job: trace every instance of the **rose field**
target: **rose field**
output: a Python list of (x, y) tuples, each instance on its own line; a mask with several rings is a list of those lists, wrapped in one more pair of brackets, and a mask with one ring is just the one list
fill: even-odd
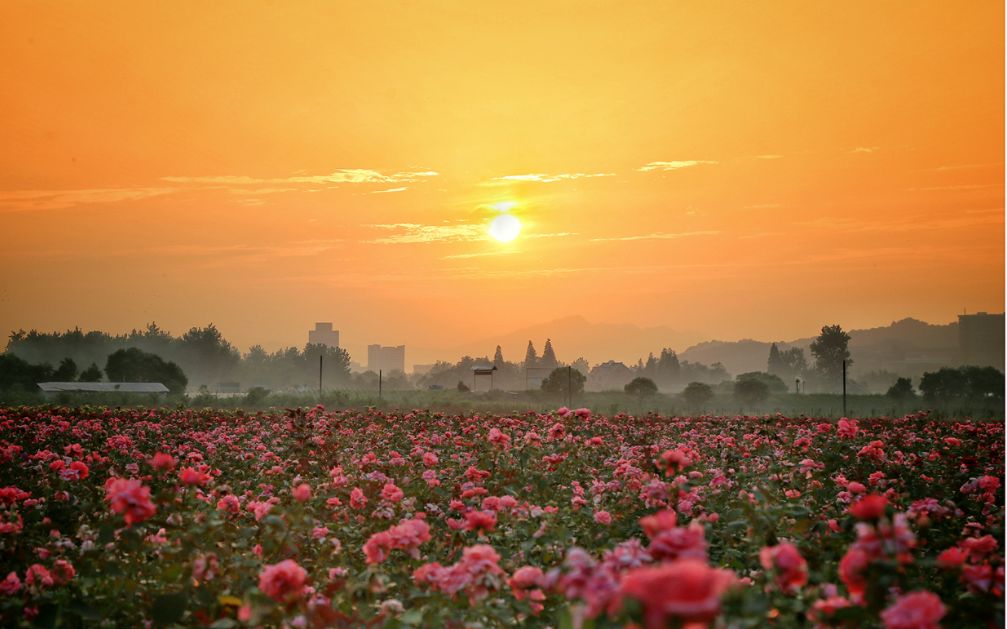
[(899, 418), (836, 420), (774, 416), (730, 417), (600, 416), (585, 409), (506, 415), (453, 415), (429, 411), (327, 410), (321, 407), (269, 412), (24, 407), (0, 409), (0, 623), (6, 626), (440, 626), (664, 627), (847, 626), (926, 627), (1003, 626), (1004, 424), (932, 418), (923, 413)]

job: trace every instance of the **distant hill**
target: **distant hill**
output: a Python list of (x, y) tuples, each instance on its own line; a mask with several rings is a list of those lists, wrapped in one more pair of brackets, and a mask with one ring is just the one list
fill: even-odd
[(516, 330), (459, 346), (448, 352), (447, 356), (460, 356), (466, 354), (473, 356), (492, 355), (497, 344), (501, 345), (505, 358), (510, 361), (517, 362), (523, 361), (528, 341), (532, 340), (537, 351), (541, 354), (546, 339), (550, 338), (560, 361), (570, 362), (582, 356), (592, 364), (614, 359), (632, 364), (641, 357), (645, 358), (651, 352), (658, 353), (662, 347), (680, 347), (696, 341), (696, 336), (663, 326), (651, 327), (642, 327), (631, 324), (598, 323), (590, 322), (582, 315), (573, 315)]
[[(903, 375), (917, 377), (925, 371), (939, 367), (959, 364), (958, 351), (958, 323), (931, 324), (912, 318), (906, 318), (881, 327), (848, 331), (851, 336), (850, 349), (854, 363), (850, 374), (854, 376), (877, 370), (887, 370)], [(732, 374), (765, 370), (771, 343), (746, 339), (733, 342), (709, 341), (693, 345), (680, 354), (681, 359), (705, 363), (721, 362)], [(777, 342), (779, 348), (799, 347), (805, 350), (809, 363), (813, 360), (809, 348), (813, 337)]]

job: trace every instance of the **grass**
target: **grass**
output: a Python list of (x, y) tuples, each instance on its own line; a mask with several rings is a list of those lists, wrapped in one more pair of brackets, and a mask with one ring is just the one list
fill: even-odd
[[(328, 408), (430, 409), (453, 413), (483, 413), (506, 414), (515, 412), (551, 410), (568, 404), (565, 396), (536, 391), (514, 393), (499, 391), (475, 393), (452, 390), (426, 391), (386, 391), (380, 398), (376, 392), (334, 391), (317, 394), (272, 394), (260, 399), (241, 397), (220, 398), (208, 395), (179, 398), (160, 398), (148, 395), (106, 394), (62, 394), (52, 398), (43, 398), (40, 394), (24, 393), (14, 396), (0, 396), (0, 404), (11, 406), (24, 404), (95, 405), (131, 407), (176, 406), (224, 409), (262, 410), (273, 408), (312, 406), (321, 403)], [(835, 418), (844, 416), (842, 396), (835, 394), (775, 394), (762, 404), (746, 405), (729, 395), (718, 395), (701, 407), (689, 406), (679, 395), (659, 394), (642, 398), (621, 392), (585, 392), (574, 395), (570, 403), (573, 408), (586, 407), (597, 413), (614, 414), (621, 412), (637, 415), (653, 412), (664, 415), (697, 415), (782, 414), (788, 416)], [(848, 395), (845, 415), (851, 417), (894, 417), (928, 409), (935, 417), (1004, 421), (1004, 401), (991, 399), (940, 401), (930, 401), (919, 398), (900, 401), (881, 395)]]

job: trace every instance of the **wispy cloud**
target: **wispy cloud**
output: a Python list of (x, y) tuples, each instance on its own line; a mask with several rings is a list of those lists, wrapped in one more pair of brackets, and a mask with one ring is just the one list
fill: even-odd
[(0, 211), (24, 211), (53, 210), (74, 207), (79, 205), (111, 203), (140, 200), (170, 194), (177, 189), (169, 187), (131, 187), (129, 188), (104, 188), (61, 190), (14, 190), (0, 191)]
[(967, 190), (971, 190), (1003, 187), (1003, 183), (991, 183), (987, 184), (963, 184), (939, 186), (919, 187), (915, 187), (907, 188), (908, 191), (946, 191)]
[(163, 181), (185, 184), (231, 185), (296, 184), (330, 185), (335, 184), (362, 184), (415, 182), (438, 176), (438, 172), (430, 170), (414, 171), (404, 171), (386, 174), (375, 170), (365, 169), (340, 169), (328, 174), (318, 175), (296, 175), (285, 177), (275, 177), (265, 178), (240, 175), (206, 176), (176, 176), (162, 177)]
[(674, 161), (656, 161), (648, 163), (636, 170), (641, 172), (666, 171), (671, 171), (703, 165), (711, 165), (719, 163), (711, 160), (676, 160)]
[(853, 154), (868, 154), (877, 152), (881, 148), (876, 146), (867, 147), (863, 146), (859, 146), (848, 151)]
[(1004, 162), (988, 162), (986, 163), (953, 164), (952, 164), (923, 169), (919, 169), (918, 172), (934, 172), (951, 171), (971, 169), (976, 169), (992, 167), (1002, 167)]
[(753, 158), (763, 160), (772, 160), (781, 159), (785, 156), (778, 154), (763, 154), (759, 155), (755, 155)]
[(705, 231), (678, 232), (674, 233), (664, 232), (658, 232), (646, 234), (611, 237), (591, 238), (590, 242), (605, 242), (628, 241), (651, 240), (670, 240), (696, 236), (715, 235), (721, 233), (717, 231), (703, 230)]
[(374, 194), (395, 193), (402, 192), (408, 190), (408, 186), (402, 186), (404, 187), (399, 187), (380, 190), (371, 191), (370, 194)]
[(501, 250), (497, 251), (493, 251), (469, 253), (449, 255), (440, 257), (443, 260), (466, 259), (485, 257), (508, 255), (512, 255), (519, 252), (515, 250)]
[(498, 182), (528, 182), (549, 183), (587, 178), (610, 177), (615, 175), (615, 173), (558, 173), (554, 174), (538, 173), (529, 173), (531, 174), (509, 175), (495, 178), (491, 181)]
[(428, 225), (412, 223), (397, 223), (393, 224), (379, 224), (369, 225), (369, 227), (394, 232), (389, 235), (364, 242), (380, 244), (402, 244), (444, 242), (468, 242), (482, 240), (486, 237), (485, 228), (480, 225), (470, 224), (448, 225)]

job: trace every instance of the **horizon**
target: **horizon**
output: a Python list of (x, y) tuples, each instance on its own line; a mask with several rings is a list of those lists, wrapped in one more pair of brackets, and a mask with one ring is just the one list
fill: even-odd
[(395, 2), (270, 4), (154, 5), (110, 4), (0, 4), (0, 53), (10, 73), (0, 90), (0, 223), (8, 239), (0, 255), (0, 334), (20, 328), (126, 330), (153, 319), (173, 331), (214, 321), (238, 347), (300, 345), (314, 321), (333, 321), (358, 357), (368, 343), (411, 346), (408, 364), (431, 362), (434, 348), (451, 348), (572, 315), (673, 331), (681, 340), (805, 337), (832, 321), (854, 330), (905, 317), (942, 322), (957, 312), (1004, 311), (1004, 7), (1001, 3), (881, 5), (864, 1), (835, 6), (782, 2), (769, 6), (636, 4), (445, 3), (433, 8)]
[[(514, 341), (508, 345), (487, 337), (469, 340), (451, 348), (414, 348), (405, 342), (406, 373), (413, 373), (413, 366), (432, 364), (441, 360), (452, 364), (466, 356), (476, 358), (492, 356), (497, 345), (501, 346), (505, 358), (508, 362), (519, 363), (523, 360), (527, 342), (531, 341), (540, 355), (546, 340), (555, 336), (516, 340), (518, 336), (529, 328), (522, 328), (499, 333), (498, 337), (514, 337)], [(705, 338), (693, 340), (678, 347), (659, 341), (647, 352), (656, 354), (669, 347), (679, 355), (706, 344), (715, 343), (741, 343), (745, 342), (789, 344), (811, 338), (820, 333), (822, 326), (837, 322), (828, 322), (805, 334), (773, 339), (745, 337), (733, 338)], [(641, 359), (646, 360), (648, 353), (620, 356), (573, 349), (554, 340), (553, 344), (558, 358), (566, 364), (583, 357), (592, 365), (612, 360), (630, 365)], [(168, 328), (155, 320), (143, 324), (120, 330), (106, 330), (79, 326), (62, 329), (45, 330), (34, 328), (23, 328), (10, 332), (35, 330), (40, 333), (57, 333), (78, 329), (83, 332), (103, 332), (113, 336), (126, 335), (133, 331), (142, 331), (150, 322), (162, 330), (177, 337), (193, 327), (201, 328), (215, 323), (209, 322), (186, 325), (178, 329)], [(303, 331), (301, 342), (269, 346), (253, 341), (245, 345), (238, 344), (221, 326), (216, 326), (225, 340), (229, 341), (243, 356), (257, 344), (270, 353), (291, 347), (302, 348), (306, 345), (308, 328)], [(348, 352), (352, 361), (366, 368), (367, 356), (366, 346), (373, 343), (365, 340), (346, 344), (344, 331), (334, 321), (333, 329), (340, 334), (340, 347)], [(848, 332), (887, 328), (904, 321), (911, 320), (931, 326), (957, 325), (957, 314), (955, 320), (944, 322), (927, 321), (913, 316), (907, 316), (884, 323), (855, 327), (839, 324)], [(582, 315), (570, 315), (528, 327), (542, 327), (578, 318), (591, 327), (611, 326), (630, 327), (641, 332), (654, 328), (644, 328), (628, 322), (608, 322), (592, 321)], [(488, 342), (486, 351), (466, 351), (460, 348), (471, 347)], [(415, 351), (425, 352), (423, 356), (433, 357), (425, 360), (413, 359)], [(1000, 312), (986, 313), (980, 311), (966, 314), (1001, 314)], [(397, 345), (401, 343), (378, 343), (382, 345)], [(637, 343), (645, 343), (647, 339), (641, 339)], [(615, 339), (616, 344), (622, 339)]]

